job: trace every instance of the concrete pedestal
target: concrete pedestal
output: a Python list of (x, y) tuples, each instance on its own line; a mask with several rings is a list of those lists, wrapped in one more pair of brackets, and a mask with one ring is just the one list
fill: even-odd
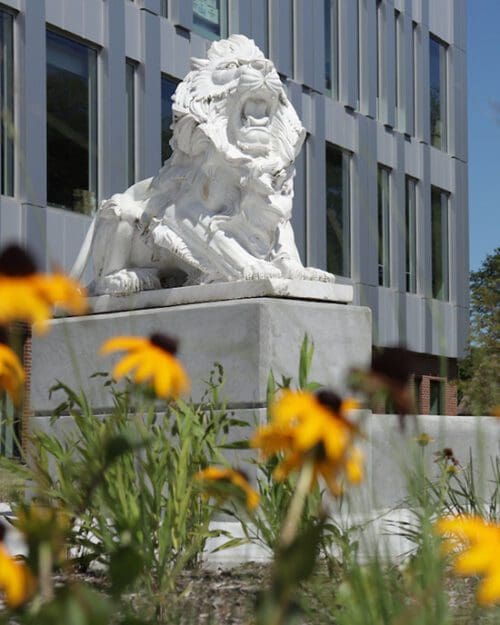
[(210, 371), (216, 361), (222, 364), (226, 379), (224, 390), (230, 409), (257, 409), (265, 406), (267, 381), (270, 371), (297, 378), (300, 347), (305, 334), (314, 342), (315, 351), (311, 378), (342, 392), (346, 372), (352, 367), (368, 364), (371, 353), (371, 316), (368, 308), (334, 303), (270, 297), (256, 297), (234, 300), (169, 306), (122, 312), (111, 312), (54, 320), (47, 335), (33, 338), (33, 365), (31, 387), (31, 403), (35, 418), (46, 416), (64, 397), (56, 392), (49, 400), (49, 388), (59, 379), (74, 388), (82, 388), (88, 395), (95, 410), (106, 412), (112, 398), (102, 389), (102, 379), (90, 379), (96, 371), (109, 371), (118, 356), (105, 358), (98, 355), (99, 346), (109, 337), (119, 335), (148, 335), (154, 332), (163, 332), (178, 338), (180, 342), (179, 357), (186, 367), (192, 381), (192, 395), (195, 402), (201, 397)]

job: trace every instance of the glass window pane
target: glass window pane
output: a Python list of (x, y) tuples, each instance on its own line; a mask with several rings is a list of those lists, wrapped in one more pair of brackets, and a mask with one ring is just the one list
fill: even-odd
[(212, 40), (227, 37), (227, 0), (193, 0), (193, 30), (205, 38)]
[(378, 170), (378, 196), (377, 201), (378, 207), (378, 277), (379, 285), (388, 287), (390, 284), (390, 250), (389, 201), (389, 170), (379, 165)]
[(431, 195), (431, 215), (432, 237), (432, 297), (447, 301), (449, 294), (448, 257), (448, 199), (447, 194), (435, 188), (432, 188)]
[(13, 16), (0, 10), (0, 143), (1, 147), (0, 160), (0, 194), (14, 196), (14, 110), (13, 87)]
[(127, 182), (129, 186), (135, 183), (135, 64), (128, 61), (126, 63), (126, 95), (127, 99), (126, 150)]
[(325, 88), (327, 92), (338, 100), (338, 74), (339, 58), (338, 35), (338, 0), (324, 0), (325, 53)]
[(160, 0), (160, 15), (164, 17), (168, 17), (168, 0)]
[(437, 415), (444, 414), (444, 392), (445, 388), (444, 386), (444, 382), (440, 380), (430, 380), (430, 414)]
[(446, 74), (446, 46), (431, 36), (429, 53), (430, 61), (430, 118), (431, 144), (436, 147), (445, 150), (446, 148), (446, 116), (447, 104), (446, 83), (447, 79)]
[(327, 145), (326, 150), (326, 221), (327, 243), (327, 270), (333, 274), (350, 277), (350, 199), (349, 195), (350, 187), (349, 172), (350, 156), (337, 147)]
[(175, 79), (166, 76), (162, 76), (161, 83), (161, 148), (162, 164), (171, 156), (172, 152), (170, 145), (170, 141), (172, 137), (172, 132), (171, 127), (173, 119), (172, 110), (172, 96), (173, 96), (178, 83)]
[(417, 181), (407, 175), (406, 181), (405, 216), (405, 260), (406, 282), (406, 291), (416, 293), (416, 187)]
[(88, 214), (95, 209), (97, 193), (97, 57), (96, 51), (72, 40), (48, 31), (47, 36), (47, 200), (49, 204)]

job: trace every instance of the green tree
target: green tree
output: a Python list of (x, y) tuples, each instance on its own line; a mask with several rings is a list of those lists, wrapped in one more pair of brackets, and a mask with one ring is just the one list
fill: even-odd
[(462, 411), (475, 415), (485, 415), (497, 413), (500, 407), (500, 252), (500, 246), (491, 254), (487, 255), (480, 269), (470, 274), (470, 320), (471, 324), (468, 355), (460, 364), (460, 389), (462, 396)]

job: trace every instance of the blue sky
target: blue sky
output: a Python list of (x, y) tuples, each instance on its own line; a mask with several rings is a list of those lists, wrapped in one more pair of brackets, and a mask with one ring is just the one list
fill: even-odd
[(500, 0), (468, 0), (468, 104), (469, 126), (469, 204), (470, 226), (470, 270), (477, 270), (487, 254), (500, 244)]

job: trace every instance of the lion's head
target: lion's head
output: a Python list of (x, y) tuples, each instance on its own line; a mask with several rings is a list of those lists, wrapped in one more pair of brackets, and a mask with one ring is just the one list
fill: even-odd
[(173, 149), (192, 157), (204, 153), (210, 146), (223, 155), (226, 160), (258, 169), (260, 173), (269, 172), (277, 173), (290, 167), (298, 154), (305, 136), (305, 131), (293, 107), (287, 97), (273, 63), (265, 58), (253, 41), (242, 35), (232, 35), (228, 39), (214, 42), (208, 51), (206, 59), (192, 59), (192, 70), (178, 86), (173, 99)]

